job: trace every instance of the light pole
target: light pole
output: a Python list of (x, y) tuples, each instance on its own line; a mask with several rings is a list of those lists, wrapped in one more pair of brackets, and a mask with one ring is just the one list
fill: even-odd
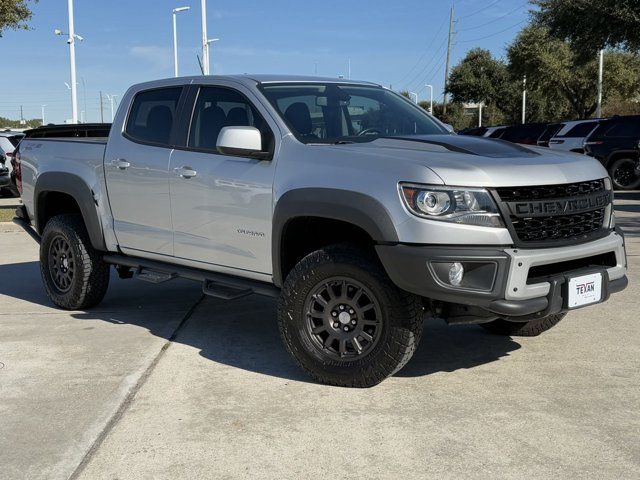
[(597, 102), (596, 117), (601, 119), (602, 115), (602, 107), (603, 85), (603, 78), (604, 56), (604, 51), (602, 48), (599, 53), (599, 62), (598, 79)]
[(527, 94), (526, 85), (526, 74), (523, 79), (523, 83), (522, 104), (522, 124), (524, 124), (526, 120), (526, 98)]
[(177, 77), (179, 76), (178, 71), (178, 58), (177, 35), (177, 20), (176, 22), (177, 13), (191, 9), (188, 5), (183, 7), (179, 7), (172, 10), (173, 30), (173, 40), (174, 62), (174, 76)]
[(418, 94), (415, 92), (408, 92), (409, 96), (411, 97), (412, 95), (415, 96), (415, 103), (418, 104)]
[(44, 104), (46, 105), (41, 105), (42, 117), (42, 124), (44, 127), (45, 123), (45, 107), (48, 105)]
[(430, 102), (429, 113), (432, 114), (433, 114), (433, 85), (428, 84), (424, 86), (430, 89)]
[[(82, 41), (83, 37), (75, 34), (74, 29), (74, 23), (73, 0), (68, 0), (69, 32), (67, 42), (69, 44), (70, 54), (70, 71), (71, 79), (70, 83), (72, 106), (72, 123), (77, 123), (78, 121), (77, 94), (76, 73), (75, 48), (75, 39)], [(57, 35), (66, 35), (61, 30), (57, 29), (53, 31)]]
[(114, 118), (114, 102), (117, 95), (113, 95), (105, 94), (108, 99), (110, 103), (111, 117), (111, 121), (113, 124)]

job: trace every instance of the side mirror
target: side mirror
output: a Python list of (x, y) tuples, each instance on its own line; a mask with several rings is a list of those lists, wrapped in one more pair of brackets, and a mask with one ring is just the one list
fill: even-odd
[(231, 126), (222, 128), (218, 137), (216, 145), (218, 152), (222, 154), (243, 156), (258, 157), (262, 154), (262, 140), (260, 131), (256, 127), (242, 126)]
[(451, 124), (443, 123), (444, 127), (451, 133), (455, 133), (455, 129), (454, 128)]

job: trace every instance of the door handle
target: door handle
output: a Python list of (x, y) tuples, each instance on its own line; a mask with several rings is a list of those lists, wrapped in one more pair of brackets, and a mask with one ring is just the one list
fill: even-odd
[(131, 166), (130, 162), (127, 161), (123, 159), (117, 159), (112, 162), (114, 166), (121, 170), (125, 170), (125, 169), (130, 167)]
[(174, 172), (181, 177), (187, 179), (194, 177), (197, 175), (197, 171), (193, 170), (191, 167), (187, 166), (181, 166), (183, 167), (178, 167), (174, 168)]

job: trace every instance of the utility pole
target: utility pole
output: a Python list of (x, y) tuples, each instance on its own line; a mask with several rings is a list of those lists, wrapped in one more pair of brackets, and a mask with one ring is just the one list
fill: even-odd
[(448, 94), (447, 93), (449, 71), (450, 65), (450, 61), (452, 45), (454, 18), (454, 7), (452, 4), (450, 12), (450, 20), (448, 38), (447, 54), (446, 57), (445, 71), (444, 90), (445, 90), (443, 102), (443, 114), (446, 114)]
[(72, 107), (72, 123), (76, 124), (78, 120), (77, 93), (76, 74), (75, 45), (74, 18), (73, 0), (68, 0), (69, 31), (68, 43), (70, 50), (70, 67)]
[(602, 107), (603, 85), (603, 79), (604, 57), (604, 49), (601, 49), (599, 53), (599, 61), (598, 80), (597, 101), (596, 118), (602, 118)]
[(44, 104), (46, 105), (41, 105), (42, 117), (42, 124), (44, 127), (45, 123), (45, 107), (48, 105)]
[(24, 119), (23, 112), (23, 107), (24, 106), (20, 105), (20, 124), (23, 125), (26, 123)]
[(527, 94), (526, 85), (526, 74), (523, 78), (523, 83), (522, 104), (522, 124), (526, 123), (526, 98)]
[(204, 75), (209, 75), (210, 71), (209, 64), (209, 45), (207, 33), (207, 25), (206, 4), (206, 0), (201, 0), (201, 12), (202, 34), (202, 59), (203, 69)]
[(481, 101), (478, 105), (478, 113), (479, 117), (478, 122), (478, 127), (482, 127), (482, 113), (483, 105)]
[(100, 96), (100, 113), (101, 123), (104, 123), (104, 119), (103, 104), (103, 100), (102, 91), (99, 92)]

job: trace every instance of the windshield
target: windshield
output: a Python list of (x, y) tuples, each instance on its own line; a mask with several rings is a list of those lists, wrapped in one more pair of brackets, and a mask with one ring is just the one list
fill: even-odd
[(449, 133), (434, 120), (421, 108), (415, 105), (400, 95), (380, 87), (348, 84), (316, 83), (295, 84), (268, 84), (262, 86), (262, 91), (299, 140), (305, 143), (343, 143), (372, 141), (382, 136), (386, 137), (416, 135), (445, 134)]

